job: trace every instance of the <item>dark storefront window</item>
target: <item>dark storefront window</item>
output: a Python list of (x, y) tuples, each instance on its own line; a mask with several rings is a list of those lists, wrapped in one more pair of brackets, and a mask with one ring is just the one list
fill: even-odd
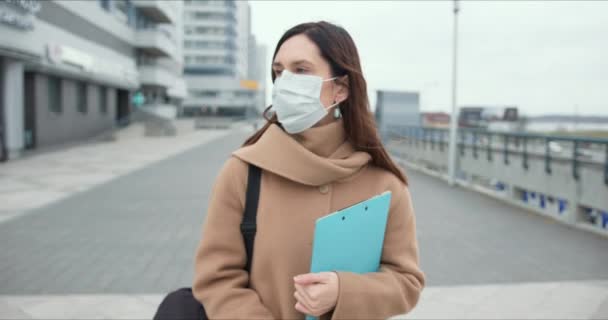
[(78, 111), (86, 115), (88, 108), (88, 107), (87, 84), (83, 82), (79, 82), (81, 83), (78, 83), (77, 92), (77, 107)]
[(48, 83), (47, 87), (48, 91), (48, 102), (50, 111), (57, 113), (62, 113), (62, 104), (61, 79), (53, 76), (48, 76)]
[(100, 87), (99, 90), (99, 105), (100, 111), (102, 114), (106, 114), (107, 112), (107, 89), (104, 87)]
[(107, 11), (111, 10), (110, 9), (110, 0), (100, 0), (100, 6)]

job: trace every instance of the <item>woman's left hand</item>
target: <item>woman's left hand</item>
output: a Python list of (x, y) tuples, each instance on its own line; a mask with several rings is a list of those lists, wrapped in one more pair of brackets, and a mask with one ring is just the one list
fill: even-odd
[(294, 278), (294, 285), (296, 289), (294, 295), (297, 301), (295, 307), (298, 311), (309, 315), (318, 317), (334, 309), (337, 302), (339, 286), (339, 281), (337, 273), (333, 272), (323, 272), (319, 273), (311, 273), (299, 275)]

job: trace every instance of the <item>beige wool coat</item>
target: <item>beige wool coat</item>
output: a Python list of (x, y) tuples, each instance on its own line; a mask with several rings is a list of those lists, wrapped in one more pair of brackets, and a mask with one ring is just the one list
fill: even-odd
[[(210, 200), (200, 242), (195, 254), (194, 295), (204, 306), (210, 319), (303, 319), (305, 315), (295, 309), (293, 276), (309, 272), (315, 219), (389, 190), (393, 192), (379, 272), (364, 274), (338, 272), (339, 294), (335, 309), (322, 317), (334, 319), (383, 319), (408, 312), (416, 305), (425, 282), (424, 273), (420, 270), (414, 213), (408, 188), (393, 173), (370, 164), (371, 157), (368, 153), (357, 151), (346, 139), (342, 119), (329, 124), (309, 129), (300, 134), (290, 135), (274, 123), (255, 144), (238, 149), (226, 162), (217, 177)], [(240, 227), (243, 214), (248, 171), (248, 162), (263, 168), (251, 273), (245, 271), (246, 253)]]

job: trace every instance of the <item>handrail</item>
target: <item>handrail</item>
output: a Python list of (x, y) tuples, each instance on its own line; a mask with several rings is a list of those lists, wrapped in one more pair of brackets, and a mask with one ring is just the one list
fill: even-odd
[[(486, 146), (485, 150), (487, 154), (486, 158), (488, 162), (493, 161), (493, 152), (500, 150), (503, 156), (504, 165), (510, 165), (510, 156), (514, 154), (523, 156), (521, 164), (524, 170), (528, 170), (530, 157), (538, 157), (542, 154), (533, 151), (534, 146), (543, 146), (545, 152), (541, 151), (544, 159), (544, 169), (547, 174), (552, 174), (552, 162), (557, 161), (570, 161), (572, 177), (576, 180), (580, 180), (580, 164), (599, 164), (603, 166), (604, 176), (604, 183), (608, 186), (608, 138), (580, 137), (573, 137), (557, 135), (536, 134), (517, 132), (500, 132), (474, 128), (458, 128), (457, 149), (461, 157), (466, 155), (466, 149), (471, 150), (473, 158), (478, 159), (480, 147), (484, 147), (480, 141), (485, 138)], [(410, 143), (418, 146), (420, 141), (425, 149), (428, 141), (431, 145), (431, 150), (435, 150), (435, 144), (439, 143), (439, 150), (443, 153), (449, 129), (443, 128), (428, 128), (416, 126), (403, 126), (398, 132), (394, 130), (390, 131), (391, 135), (406, 138), (414, 138)], [(571, 155), (567, 158), (552, 155), (552, 144), (558, 142), (572, 143)], [(594, 145), (593, 150), (598, 153), (594, 155), (596, 159), (587, 160), (582, 157), (584, 147)], [(492, 143), (494, 137), (496, 142), (502, 140), (502, 146), (498, 147)], [(599, 159), (601, 157), (602, 147), (605, 153), (603, 161)], [(530, 144), (535, 140), (542, 143)]]
[[(459, 128), (458, 131), (461, 132), (469, 132), (479, 134), (489, 134), (521, 138), (536, 139), (542, 139), (549, 138), (553, 141), (565, 141), (572, 142), (576, 141), (584, 143), (593, 143), (604, 144), (608, 143), (608, 138), (584, 137), (578, 137), (559, 135), (552, 135), (533, 133), (510, 132), (492, 131), (484, 129), (472, 128)], [(404, 126), (404, 128), (417, 128), (421, 130), (430, 131), (440, 131), (447, 132), (450, 130), (446, 128), (434, 128), (426, 127), (408, 126)]]

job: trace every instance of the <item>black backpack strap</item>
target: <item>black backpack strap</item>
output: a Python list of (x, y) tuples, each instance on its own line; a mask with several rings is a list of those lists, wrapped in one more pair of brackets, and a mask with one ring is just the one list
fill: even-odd
[(247, 188), (245, 206), (243, 218), (241, 225), (241, 230), (245, 243), (246, 252), (247, 256), (246, 269), (249, 273), (251, 270), (251, 262), (253, 255), (253, 248), (256, 231), (256, 220), (259, 198), (261, 179), (261, 169), (255, 165), (249, 164)]

